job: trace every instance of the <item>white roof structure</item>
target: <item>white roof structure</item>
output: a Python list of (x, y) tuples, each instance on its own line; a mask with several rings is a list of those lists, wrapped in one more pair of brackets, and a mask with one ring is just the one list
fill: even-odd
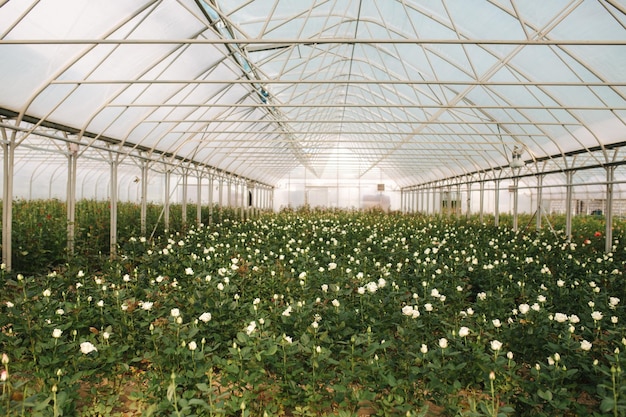
[[(67, 160), (53, 156), (69, 152), (63, 142), (76, 144), (82, 173), (93, 179), (108, 169), (102, 160), (128, 164), (128, 179), (142, 160), (155, 170), (198, 169), (216, 175), (229, 175), (272, 188), (297, 167), (304, 167), (310, 178), (322, 175), (329, 160), (342, 154), (341, 167), (358, 170), (359, 177), (378, 169), (404, 190), (461, 179), (468, 181), (507, 177), (515, 147), (521, 150), (524, 165), (517, 173), (534, 185), (536, 175), (584, 170), (574, 181), (594, 186), (606, 181), (606, 168), (625, 164), (626, 124), (626, 2), (618, 0), (331, 0), (113, 0), (99, 3), (76, 0), (0, 0), (0, 123), (6, 143), (14, 144), (16, 177), (24, 165), (38, 165), (23, 173), (32, 180), (66, 169)], [(626, 175), (617, 173), (616, 186)], [(554, 182), (564, 183), (562, 174)]]

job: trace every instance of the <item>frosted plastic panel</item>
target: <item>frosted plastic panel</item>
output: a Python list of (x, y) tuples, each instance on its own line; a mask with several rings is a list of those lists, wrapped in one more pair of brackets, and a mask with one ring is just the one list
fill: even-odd
[[(354, 202), (354, 181), (374, 171), (395, 177), (396, 188), (480, 171), (507, 169), (513, 146), (523, 146), (525, 159), (549, 160), (555, 170), (567, 165), (562, 154), (626, 142), (626, 17), (608, 2), (489, 1), (383, 0), (338, 2), (217, 0), (201, 8), (195, 0), (85, 2), (78, 0), (9, 1), (0, 10), (0, 113), (8, 117), (3, 124), (45, 118), (40, 127), (64, 125), (77, 132), (148, 149), (159, 163), (187, 158), (190, 162), (275, 185), (297, 166), (311, 178), (345, 181), (346, 202)], [(320, 198), (334, 201), (340, 191), (319, 191)], [(100, 150), (89, 155), (94, 161), (109, 156)], [(601, 156), (592, 155), (589, 164), (605, 163)], [(84, 171), (96, 173), (107, 166)], [(574, 43), (552, 44), (566, 39)]]

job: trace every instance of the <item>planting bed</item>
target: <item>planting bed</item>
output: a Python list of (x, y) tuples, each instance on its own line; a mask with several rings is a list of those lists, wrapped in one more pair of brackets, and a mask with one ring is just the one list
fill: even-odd
[(549, 231), (520, 233), (468, 220), (344, 212), (284, 213), (244, 221), (227, 220), (216, 226), (195, 228), (158, 239), (130, 238), (121, 246), (119, 259), (96, 267), (74, 262), (43, 275), (2, 274), (0, 296), (0, 352), (3, 356), (0, 415), (61, 415), (288, 416), (545, 415), (622, 415), (626, 409), (623, 352), (626, 348), (624, 269), (625, 250), (620, 229), (616, 229), (614, 252), (605, 255), (600, 221), (590, 220), (571, 242)]

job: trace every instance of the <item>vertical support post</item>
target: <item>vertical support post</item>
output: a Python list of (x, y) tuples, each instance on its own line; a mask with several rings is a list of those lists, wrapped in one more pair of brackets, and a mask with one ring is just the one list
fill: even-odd
[(446, 218), (450, 218), (454, 209), (455, 212), (456, 210), (456, 200), (455, 198), (454, 204), (454, 208), (453, 210), (452, 192), (451, 193), (452, 187), (449, 183), (446, 189), (447, 191), (447, 200), (448, 198), (447, 205), (447, 209)]
[(243, 180), (240, 185), (241, 189), (241, 190), (240, 213), (242, 222), (244, 219), (245, 221), (245, 208), (247, 200), (246, 195), (246, 184)]
[(210, 226), (213, 222), (213, 202), (214, 180), (214, 176), (211, 174), (209, 174), (209, 187), (208, 191), (209, 211), (209, 216), (208, 223)]
[(227, 193), (227, 206), (230, 207), (232, 206), (232, 198), (231, 200), (232, 194), (232, 182), (230, 178), (229, 178), (227, 182), (228, 186)]
[(77, 163), (78, 145), (73, 143), (68, 143), (68, 169), (66, 201), (67, 213), (67, 251), (70, 256), (74, 254), (75, 242), (75, 220), (76, 198), (76, 177)]
[(406, 214), (410, 213), (410, 190), (404, 190), (404, 213)]
[(573, 179), (574, 171), (567, 171), (566, 174), (566, 229), (565, 231), (568, 242), (571, 240), (572, 232), (572, 210), (573, 188)]
[(519, 178), (516, 174), (513, 179), (513, 229), (516, 233), (518, 230), (518, 199), (519, 195), (518, 192)]
[(400, 207), (401, 213), (404, 213), (404, 189), (401, 189), (400, 192)]
[(165, 173), (165, 188), (164, 193), (165, 191), (164, 212), (164, 229), (169, 231), (170, 223), (170, 182), (171, 172), (168, 168)]
[(418, 186), (416, 189), (416, 213), (420, 213), (421, 211), (423, 201), (422, 200), (423, 195), (422, 191), (423, 191), (421, 187)]
[(7, 271), (11, 271), (12, 265), (12, 218), (13, 186), (15, 134), (13, 134), (9, 143), (4, 127), (2, 129), (2, 135), (4, 140), (3, 147), (4, 156), (3, 161), (4, 168), (3, 173), (3, 187), (2, 214), (3, 218), (2, 225), (2, 261)]
[(500, 189), (500, 179), (495, 179), (494, 182), (495, 189), (494, 208), (494, 226), (498, 227), (499, 225), (499, 211)]
[(201, 201), (202, 195), (202, 177), (200, 172), (198, 172), (197, 179), (197, 192), (196, 219), (196, 223), (198, 227), (202, 224), (202, 199)]
[(462, 213), (461, 192), (461, 186), (460, 181), (458, 184), (457, 182), (456, 193), (456, 202), (457, 206), (455, 212), (457, 218), (461, 218), (460, 217)]
[(543, 180), (544, 175), (537, 175), (537, 191), (536, 224), (536, 229), (537, 231), (541, 230), (542, 224), (543, 211), (542, 202)]
[(470, 219), (471, 213), (471, 201), (472, 183), (468, 181), (467, 185), (466, 186), (467, 190), (466, 207), (466, 218)]
[(484, 178), (482, 178), (479, 184), (479, 220), (481, 224), (483, 223), (484, 219), (484, 207), (485, 187), (485, 183)]
[(219, 183), (219, 187), (218, 206), (219, 204), (218, 213), (218, 220), (221, 224), (222, 220), (223, 212), (223, 194), (224, 178), (220, 176)]
[(606, 195), (605, 218), (605, 252), (610, 254), (613, 250), (613, 199), (614, 177), (615, 166), (606, 166), (606, 178), (607, 182), (606, 187)]
[(111, 156), (110, 169), (111, 170), (110, 177), (110, 250), (110, 255), (111, 259), (115, 259), (117, 252), (117, 232), (118, 202), (118, 164), (119, 164), (117, 155)]
[(187, 212), (188, 190), (188, 170), (184, 168), (182, 176), (182, 192), (181, 215), (181, 220), (183, 228), (185, 229), (187, 225)]
[(148, 179), (148, 168), (149, 166), (148, 161), (143, 161), (141, 167), (141, 208), (140, 217), (141, 235), (145, 237), (147, 232), (147, 201)]

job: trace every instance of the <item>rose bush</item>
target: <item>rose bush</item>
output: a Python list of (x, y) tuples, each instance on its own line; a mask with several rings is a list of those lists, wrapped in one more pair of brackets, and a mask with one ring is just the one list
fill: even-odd
[[(444, 414), (471, 412), (493, 415), (567, 415), (621, 413), (625, 410), (622, 351), (625, 347), (623, 274), (626, 255), (619, 229), (615, 234), (616, 252), (607, 254), (549, 231), (520, 233), (466, 220), (334, 211), (304, 214), (288, 212), (242, 221), (228, 219), (213, 227), (193, 228), (152, 241), (132, 237), (123, 245), (119, 259), (95, 269), (76, 264), (41, 277), (4, 274), (0, 302), (0, 351), (5, 353), (0, 414), (16, 415), (25, 408), (33, 415), (78, 412), (86, 401), (115, 403), (123, 384), (131, 381), (145, 388), (137, 391), (136, 406), (147, 415), (321, 415), (334, 412), (355, 415), (360, 408), (377, 415), (416, 415), (430, 407), (444, 410)], [(102, 392), (101, 381), (108, 381), (109, 399), (85, 396), (79, 387)], [(13, 394), (18, 391), (24, 395), (20, 402)]]

